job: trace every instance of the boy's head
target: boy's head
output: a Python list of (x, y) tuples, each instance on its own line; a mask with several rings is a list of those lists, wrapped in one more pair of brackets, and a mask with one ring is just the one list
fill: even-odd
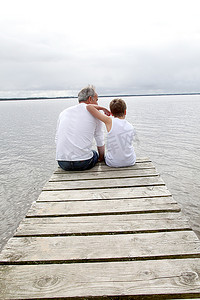
[(126, 105), (125, 101), (119, 98), (115, 99), (113, 99), (110, 103), (110, 110), (113, 116), (116, 117), (124, 117), (126, 113)]

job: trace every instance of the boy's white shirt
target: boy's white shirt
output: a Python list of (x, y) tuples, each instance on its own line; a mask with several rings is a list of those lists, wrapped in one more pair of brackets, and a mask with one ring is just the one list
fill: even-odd
[(106, 150), (105, 161), (108, 166), (113, 167), (124, 167), (134, 165), (136, 161), (136, 156), (133, 145), (134, 132), (134, 128), (133, 127), (127, 120), (123, 119), (116, 118), (112, 118), (112, 125), (111, 129), (107, 134)]

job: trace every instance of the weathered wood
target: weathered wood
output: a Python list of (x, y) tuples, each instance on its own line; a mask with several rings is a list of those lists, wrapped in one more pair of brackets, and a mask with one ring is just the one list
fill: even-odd
[(55, 201), (80, 200), (111, 199), (131, 199), (140, 198), (153, 197), (172, 196), (168, 189), (164, 186), (149, 186), (147, 187), (122, 188), (93, 189), (89, 190), (84, 190), (78, 191), (80, 190), (52, 191), (44, 191), (39, 195), (38, 201)]
[(200, 297), (200, 242), (180, 212), (180, 208), (162, 181), (150, 160), (145, 159), (138, 159), (135, 166), (127, 168), (110, 168), (102, 163), (97, 164), (93, 169), (82, 172), (66, 172), (58, 168), (55, 172), (37, 200), (32, 206), (24, 220), (20, 224), (14, 238), (10, 239), (0, 255), (0, 299), (72, 299), (104, 299), (104, 297), (119, 299), (125, 298), (130, 299), (145, 299), (196, 298)]
[(47, 237), (21, 237), (11, 238), (8, 242), (6, 246), (2, 251), (0, 255), (0, 263), (4, 262), (24, 262), (28, 263), (39, 262), (61, 262), (86, 261), (95, 260), (99, 261), (104, 260), (112, 261), (116, 260), (133, 259), (138, 260), (138, 259), (166, 257), (169, 256), (181, 257), (185, 255), (200, 257), (200, 242), (193, 231), (182, 231), (178, 232), (173, 232), (150, 233), (142, 234), (130, 234), (108, 235), (84, 236)]
[(159, 211), (180, 211), (180, 207), (172, 197), (168, 196), (169, 197), (146, 198), (132, 199), (110, 200), (81, 201), (51, 202), (34, 202), (27, 214), (27, 217), (38, 216), (60, 216), (87, 215), (96, 214), (131, 213), (158, 212)]
[(158, 300), (171, 297), (184, 298), (200, 297), (200, 259), (173, 259), (171, 260), (158, 260), (121, 262), (99, 263), (75, 264), (34, 265), (0, 266), (0, 282), (2, 299), (40, 299), (45, 298), (66, 299), (73, 296), (76, 300), (79, 297), (87, 298), (95, 296), (102, 300), (106, 296), (110, 297), (115, 296), (119, 297), (132, 296), (135, 300), (139, 295), (143, 299), (148, 296)]
[(189, 223), (182, 214), (178, 213), (147, 213), (143, 214), (131, 214), (94, 216), (72, 217), (62, 217), (36, 218), (38, 217), (30, 218), (25, 218), (20, 224), (14, 236), (44, 236), (57, 235), (86, 234), (96, 234), (117, 233), (121, 232), (126, 233), (151, 232), (158, 231), (183, 230), (191, 229)]
[(127, 169), (120, 170), (120, 169), (116, 172), (111, 171), (103, 172), (72, 172), (54, 173), (49, 180), (49, 182), (54, 181), (61, 181), (82, 180), (86, 180), (101, 179), (122, 178), (142, 177), (153, 176), (159, 175), (155, 168), (150, 168), (148, 169), (137, 169), (133, 170), (131, 169), (125, 170)]
[[(84, 173), (99, 172), (116, 171), (118, 172), (120, 170), (131, 170), (142, 169), (155, 168), (152, 162), (148, 161), (143, 161), (136, 163), (134, 166), (126, 167), (115, 168), (106, 166), (105, 163), (99, 163), (93, 168), (89, 170), (85, 170)], [(71, 171), (65, 171), (58, 167), (58, 169), (54, 172), (57, 173), (71, 173)], [(76, 172), (80, 173), (80, 171), (73, 171)]]
[(158, 176), (154, 176), (150, 177), (122, 178), (117, 178), (106, 180), (108, 179), (94, 180), (90, 180), (86, 181), (82, 180), (76, 181), (70, 181), (62, 182), (64, 181), (48, 182), (43, 188), (43, 190), (78, 190), (89, 189), (93, 189), (102, 188), (100, 189), (108, 188), (121, 187), (121, 188), (125, 187), (144, 186), (149, 186), (164, 185), (164, 183), (162, 179)]
[(151, 162), (151, 159), (148, 157), (137, 157), (136, 159), (136, 163), (147, 162)]
[(134, 170), (139, 169), (154, 168), (154, 166), (152, 162), (144, 161), (140, 161), (142, 162), (137, 162), (134, 166), (124, 167), (117, 168), (113, 167), (108, 167), (105, 163), (101, 163), (97, 164), (96, 171), (95, 168), (91, 169), (90, 170), (90, 171), (94, 171), (96, 172), (97, 170), (101, 171), (99, 170), (106, 171), (117, 171), (125, 169), (127, 170), (131, 169)]

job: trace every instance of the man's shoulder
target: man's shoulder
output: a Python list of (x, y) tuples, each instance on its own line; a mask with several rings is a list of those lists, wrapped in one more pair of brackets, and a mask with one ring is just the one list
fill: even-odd
[(61, 114), (65, 114), (71, 111), (76, 110), (78, 105), (75, 105), (68, 107), (63, 110), (60, 114), (61, 116)]

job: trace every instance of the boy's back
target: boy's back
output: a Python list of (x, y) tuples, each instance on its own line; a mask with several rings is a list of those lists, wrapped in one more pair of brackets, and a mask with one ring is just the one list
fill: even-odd
[(107, 137), (107, 144), (105, 160), (106, 164), (111, 167), (123, 167), (130, 166), (135, 164), (136, 158), (135, 152), (133, 146), (134, 129), (132, 125), (127, 121), (124, 119), (116, 118), (112, 118), (112, 126), (110, 131), (108, 132)]
[[(88, 111), (96, 118), (100, 120), (105, 123), (108, 134), (107, 135), (107, 143), (105, 159), (106, 164), (111, 167), (125, 167), (130, 166), (135, 164), (136, 159), (136, 155), (133, 146), (134, 128), (129, 122), (125, 120), (126, 112), (126, 104), (124, 100), (119, 98), (113, 99), (110, 103), (110, 108), (111, 114), (115, 117), (113, 118), (109, 117), (110, 113), (106, 108), (96, 105), (87, 105)], [(98, 110), (103, 110), (106, 115), (101, 114)]]

